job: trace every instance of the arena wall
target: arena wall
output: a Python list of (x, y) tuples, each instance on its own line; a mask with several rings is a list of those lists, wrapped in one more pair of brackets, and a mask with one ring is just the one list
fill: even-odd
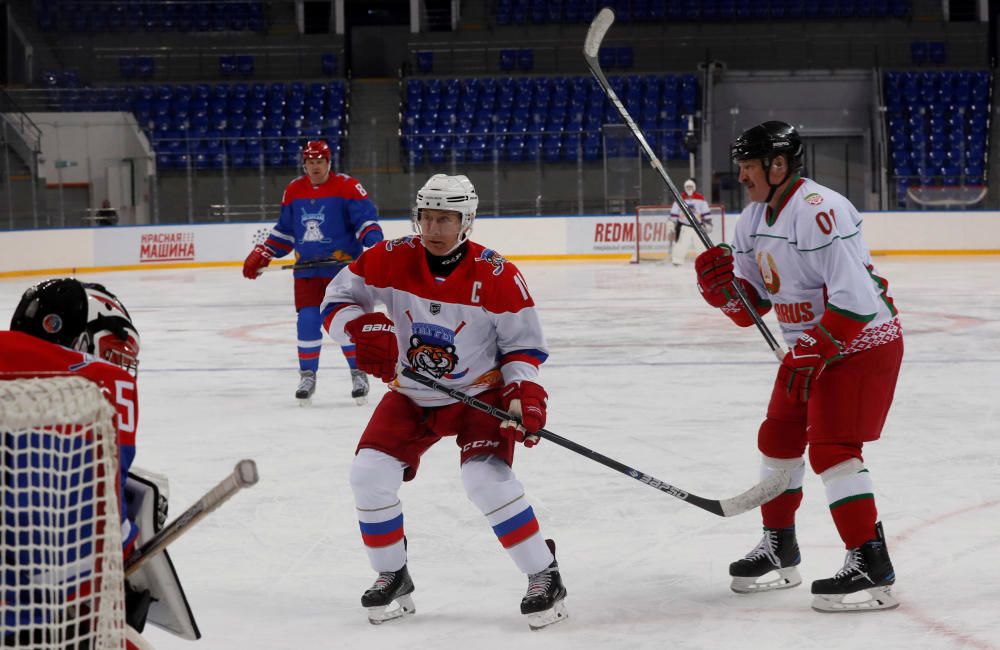
[[(104, 227), (0, 232), (0, 276), (72, 274), (90, 271), (127, 270), (192, 266), (232, 266), (240, 264), (254, 243), (265, 238), (271, 224), (255, 223)], [(474, 238), (514, 260), (542, 259), (555, 260), (587, 259), (628, 260), (634, 249), (634, 217), (620, 215), (477, 218)], [(873, 212), (864, 214), (864, 234), (875, 255), (1000, 254), (1000, 212)], [(412, 233), (409, 219), (391, 219), (382, 221), (387, 237), (394, 238)]]

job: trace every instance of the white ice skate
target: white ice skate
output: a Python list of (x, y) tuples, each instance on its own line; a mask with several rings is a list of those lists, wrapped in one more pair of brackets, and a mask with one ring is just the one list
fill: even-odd
[(296, 391), (295, 396), (298, 401), (300, 406), (307, 406), (311, 404), (311, 398), (315, 390), (316, 384), (316, 373), (310, 370), (300, 371), (300, 381)]
[(355, 400), (356, 404), (360, 406), (367, 404), (367, 397), (369, 390), (369, 383), (366, 373), (360, 370), (351, 370), (352, 384), (352, 396)]

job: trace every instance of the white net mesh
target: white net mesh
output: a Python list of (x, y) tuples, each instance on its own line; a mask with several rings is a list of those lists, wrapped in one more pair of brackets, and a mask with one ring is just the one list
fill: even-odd
[[(671, 210), (671, 205), (641, 205), (636, 207), (635, 238), (635, 248), (630, 262), (661, 262), (667, 260), (670, 256), (675, 234), (675, 223), (669, 219)], [(714, 242), (727, 241), (725, 211), (722, 205), (711, 205), (712, 219), (712, 232), (710, 236)]]
[(675, 225), (669, 219), (671, 206), (667, 205), (637, 206), (636, 228), (635, 233), (636, 249), (632, 259), (633, 262), (652, 261), (661, 261), (667, 258), (670, 252)]
[(97, 385), (81, 377), (49, 377), (30, 379), (0, 379), (0, 450), (4, 462), (0, 474), (2, 573), (2, 645), (31, 650), (96, 650), (124, 648), (124, 603), (120, 521), (116, 482), (118, 468), (114, 410)]

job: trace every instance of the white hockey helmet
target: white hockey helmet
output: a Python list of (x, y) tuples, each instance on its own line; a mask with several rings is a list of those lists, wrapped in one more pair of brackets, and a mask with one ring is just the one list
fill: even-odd
[(461, 225), (459, 233), (458, 245), (467, 240), (472, 229), (478, 206), (478, 196), (472, 182), (464, 175), (434, 174), (417, 193), (416, 200), (412, 213), (412, 221), (415, 232), (421, 234), (419, 215), (421, 209), (435, 209), (455, 211), (461, 215)]
[(697, 189), (696, 181), (692, 178), (690, 178), (685, 181), (684, 186), (684, 192), (689, 195), (691, 195), (695, 193)]

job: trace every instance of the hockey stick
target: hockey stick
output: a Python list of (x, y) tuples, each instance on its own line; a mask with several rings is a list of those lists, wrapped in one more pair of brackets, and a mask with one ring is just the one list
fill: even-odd
[(238, 463), (232, 473), (198, 500), (195, 504), (158, 532), (147, 542), (133, 551), (126, 561), (125, 572), (126, 577), (130, 576), (146, 562), (187, 531), (196, 523), (215, 510), (242, 489), (256, 484), (259, 478), (255, 462), (245, 458)]
[[(602, 41), (615, 19), (614, 12), (608, 8), (603, 8), (592, 21), (586, 36), (583, 51), (586, 61), (598, 83), (619, 113), (646, 155), (653, 169), (658, 173), (706, 249), (712, 248), (714, 244), (708, 236), (701, 224), (695, 217), (681, 195), (638, 127), (610, 85), (599, 64), (598, 55)], [(785, 351), (772, 334), (749, 300), (740, 283), (734, 282), (732, 286), (740, 302), (779, 361), (783, 359)]]
[[(717, 500), (701, 497), (676, 487), (543, 428), (535, 432), (537, 436), (577, 453), (661, 491), (719, 516), (728, 517), (754, 509), (776, 497), (786, 489), (790, 477), (788, 472), (783, 470), (773, 474), (744, 492), (729, 499)], [(402, 373), (405, 377), (443, 393), (475, 409), (502, 420), (517, 420), (513, 416), (499, 408), (419, 373), (406, 367)]]
[(266, 272), (279, 271), (292, 271), (333, 266), (345, 266), (350, 263), (338, 260), (321, 260), (296, 264), (290, 264), (274, 266), (269, 266), (258, 270), (258, 275)]

